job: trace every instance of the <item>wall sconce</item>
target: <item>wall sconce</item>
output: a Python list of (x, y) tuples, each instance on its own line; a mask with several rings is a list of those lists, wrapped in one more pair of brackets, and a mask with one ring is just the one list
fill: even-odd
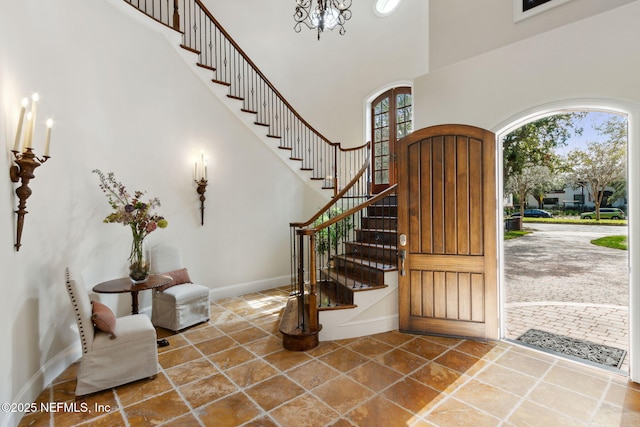
[[(10, 166), (10, 177), (12, 182), (16, 183), (21, 181), (21, 185), (16, 190), (16, 194), (19, 199), (18, 210), (14, 212), (18, 215), (16, 242), (14, 246), (18, 252), (21, 245), (21, 236), (24, 224), (24, 216), (28, 213), (26, 209), (26, 201), (33, 192), (29, 187), (30, 180), (35, 178), (34, 170), (49, 159), (51, 131), (53, 124), (52, 120), (48, 119), (46, 123), (45, 150), (42, 158), (37, 157), (33, 152), (33, 137), (35, 128), (37, 105), (39, 98), (38, 94), (34, 93), (31, 98), (32, 102), (31, 111), (26, 114), (26, 125), (24, 122), (26, 110), (29, 101), (26, 97), (22, 101), (18, 125), (13, 150), (16, 165)], [(24, 133), (22, 149), (20, 151), (20, 142), (23, 132), (24, 126)]]
[(205, 195), (207, 183), (207, 161), (204, 156), (204, 152), (201, 152), (200, 162), (199, 164), (197, 160), (195, 163), (194, 172), (194, 179), (196, 183), (197, 187), (197, 192), (200, 196), (201, 208), (200, 206), (201, 214), (201, 225), (204, 226), (204, 209)]

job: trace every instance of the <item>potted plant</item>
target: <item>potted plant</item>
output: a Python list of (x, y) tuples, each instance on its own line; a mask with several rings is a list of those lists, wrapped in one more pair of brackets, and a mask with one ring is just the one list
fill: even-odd
[[(316, 234), (316, 251), (321, 255), (325, 255), (331, 248), (333, 251), (333, 255), (337, 255), (339, 243), (348, 236), (349, 231), (354, 228), (352, 217), (347, 217), (334, 224), (320, 230)], [(335, 207), (326, 212), (315, 221), (313, 226), (317, 227), (335, 217), (339, 216), (343, 212), (341, 208)], [(330, 258), (330, 267), (333, 260)]]

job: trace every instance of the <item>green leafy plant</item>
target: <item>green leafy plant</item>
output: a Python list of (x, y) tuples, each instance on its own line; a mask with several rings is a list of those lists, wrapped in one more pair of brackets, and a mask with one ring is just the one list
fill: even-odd
[[(346, 217), (336, 223), (321, 230), (316, 233), (316, 251), (321, 254), (325, 254), (331, 246), (335, 255), (337, 252), (339, 244), (344, 238), (348, 236), (349, 231), (355, 227), (351, 217)], [(343, 213), (342, 209), (334, 207), (318, 218), (312, 225), (316, 227)]]

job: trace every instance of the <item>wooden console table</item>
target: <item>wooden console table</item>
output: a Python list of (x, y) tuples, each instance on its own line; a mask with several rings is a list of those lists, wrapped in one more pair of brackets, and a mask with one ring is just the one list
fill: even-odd
[(138, 292), (155, 288), (165, 285), (171, 282), (172, 278), (170, 276), (158, 275), (150, 275), (148, 280), (144, 283), (134, 285), (128, 277), (116, 279), (100, 283), (93, 287), (93, 291), (97, 293), (123, 293), (130, 292), (132, 300), (132, 314), (138, 314)]

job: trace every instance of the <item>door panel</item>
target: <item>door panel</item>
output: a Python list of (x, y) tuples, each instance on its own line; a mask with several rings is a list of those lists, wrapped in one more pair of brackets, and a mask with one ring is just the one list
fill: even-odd
[(405, 274), (400, 276), (399, 301), (400, 329), (406, 331), (494, 339), (498, 337), (497, 272), (495, 146), (495, 137), (493, 133), (475, 127), (458, 125), (443, 125), (420, 130), (398, 141), (398, 183), (399, 233), (407, 235), (406, 251)]

